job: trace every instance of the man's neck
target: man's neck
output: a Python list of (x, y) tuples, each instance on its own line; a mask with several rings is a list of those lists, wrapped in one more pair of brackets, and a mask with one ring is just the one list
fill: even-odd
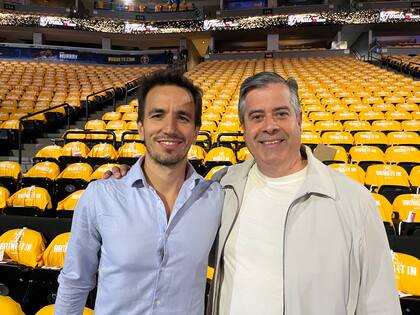
[(142, 166), (145, 177), (149, 185), (154, 188), (164, 203), (168, 220), (169, 220), (170, 214), (179, 192), (185, 180), (187, 171), (187, 161), (183, 161), (176, 165), (172, 166), (167, 166), (159, 164), (146, 155), (144, 162)]
[(273, 178), (277, 178), (293, 174), (303, 169), (307, 164), (307, 160), (303, 158), (301, 154), (300, 154), (286, 162), (281, 165), (263, 165), (257, 164), (258, 170), (265, 176)]

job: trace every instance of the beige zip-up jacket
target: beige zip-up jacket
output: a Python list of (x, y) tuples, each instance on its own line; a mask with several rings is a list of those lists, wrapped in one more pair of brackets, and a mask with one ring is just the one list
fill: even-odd
[[(308, 164), (307, 176), (302, 188), (288, 209), (284, 232), (284, 263), (281, 267), (284, 275), (284, 298), (283, 315), (363, 315), (367, 314), (388, 315), (402, 314), (397, 294), (390, 250), (381, 218), (375, 202), (366, 188), (318, 161), (309, 151), (301, 153), (307, 156)], [(225, 191), (225, 197), (221, 225), (216, 243), (216, 252), (215, 273), (208, 303), (207, 315), (217, 315), (220, 289), (223, 278), (223, 255), (224, 247), (240, 210), (248, 174), (255, 161), (251, 158), (243, 163), (224, 169), (216, 177), (220, 182)]]

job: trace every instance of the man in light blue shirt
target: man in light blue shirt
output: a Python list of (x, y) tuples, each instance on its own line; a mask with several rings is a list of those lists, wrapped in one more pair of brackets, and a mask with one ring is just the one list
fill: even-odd
[(139, 95), (139, 130), (145, 140), (147, 155), (135, 164), (123, 180), (102, 180), (91, 183), (76, 207), (65, 264), (59, 278), (59, 288), (55, 308), (55, 315), (72, 315), (81, 314), (89, 292), (95, 285), (97, 272), (98, 282), (95, 315), (158, 315), (162, 314), (181, 315), (202, 315), (204, 311), (204, 298), (208, 255), (219, 225), (223, 194), (219, 184), (206, 181), (187, 163), (187, 154), (198, 133), (201, 123), (201, 94), (187, 78), (175, 73), (159, 72), (144, 80)]

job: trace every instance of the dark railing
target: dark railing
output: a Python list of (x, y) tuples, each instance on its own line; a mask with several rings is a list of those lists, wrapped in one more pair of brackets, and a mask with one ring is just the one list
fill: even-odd
[(399, 66), (397, 70), (401, 72), (402, 72), (402, 66), (403, 60), (401, 58), (395, 57), (393, 55), (392, 59), (390, 58), (386, 59), (386, 66), (388, 70), (389, 66), (389, 65), (391, 61), (395, 61), (395, 60), (399, 61), (399, 65), (397, 66)]
[(116, 106), (116, 99), (115, 101), (116, 94), (116, 90), (114, 87), (110, 87), (97, 92), (91, 94), (86, 97), (86, 105), (85, 103), (86, 109), (86, 121), (88, 121), (89, 111), (89, 98), (91, 97), (107, 91), (112, 91), (112, 95), (108, 98), (102, 101), (104, 102), (112, 99), (113, 101), (113, 107), (115, 112)]
[(121, 135), (121, 143), (122, 145), (128, 142), (136, 142), (143, 143), (144, 145), (144, 140), (132, 139), (126, 140), (126, 137), (127, 139), (129, 135), (137, 135), (139, 134), (138, 131), (130, 130), (126, 131), (124, 131)]
[(220, 133), (217, 137), (217, 142), (216, 142), (218, 147), (225, 143), (233, 144), (235, 150), (238, 150), (240, 145), (241, 145), (245, 142), (244, 141), (234, 140), (233, 141), (229, 140), (223, 140), (224, 137), (239, 137), (243, 136), (243, 133), (237, 132), (227, 132), (225, 133)]
[(420, 66), (420, 63), (416, 62), (410, 61), (408, 65), (408, 70), (410, 75), (415, 71), (413, 66), (413, 68), (411, 68), (411, 65), (416, 65)]
[[(140, 85), (139, 82), (141, 78), (137, 78), (127, 82), (125, 85), (125, 103), (123, 104), (127, 104), (128, 98), (129, 91), (130, 92), (136, 90), (139, 86)], [(129, 85), (131, 83), (135, 83), (133, 87), (130, 88)]]
[[(22, 121), (28, 118), (51, 111), (52, 110), (63, 107), (67, 109), (71, 107), (68, 103), (64, 103), (59, 105), (58, 105), (42, 110), (24, 116), (19, 119), (18, 134), (18, 138), (19, 158), (19, 164), (23, 163), (22, 162)], [(70, 111), (66, 109), (67, 123), (67, 129), (69, 129), (70, 123)]]
[[(67, 136), (70, 134), (82, 134), (86, 135), (93, 134), (102, 134), (111, 135), (112, 137), (112, 144), (115, 148), (116, 140), (116, 136), (114, 132), (107, 130), (100, 130), (96, 131), (92, 130), (68, 130), (63, 134), (64, 144), (66, 144)], [(98, 139), (83, 139), (86, 140), (93, 140), (91, 141), (100, 140)], [(69, 139), (73, 141), (76, 140), (80, 140), (78, 139)], [(108, 140), (106, 139), (102, 140), (104, 141)]]

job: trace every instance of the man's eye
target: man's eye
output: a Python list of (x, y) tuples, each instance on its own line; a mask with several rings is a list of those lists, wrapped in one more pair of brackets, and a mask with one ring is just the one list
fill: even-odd
[(251, 118), (253, 120), (258, 120), (262, 119), (262, 115), (252, 115)]
[(288, 116), (289, 114), (290, 113), (284, 111), (282, 112), (278, 112), (277, 111), (276, 116), (283, 118)]

